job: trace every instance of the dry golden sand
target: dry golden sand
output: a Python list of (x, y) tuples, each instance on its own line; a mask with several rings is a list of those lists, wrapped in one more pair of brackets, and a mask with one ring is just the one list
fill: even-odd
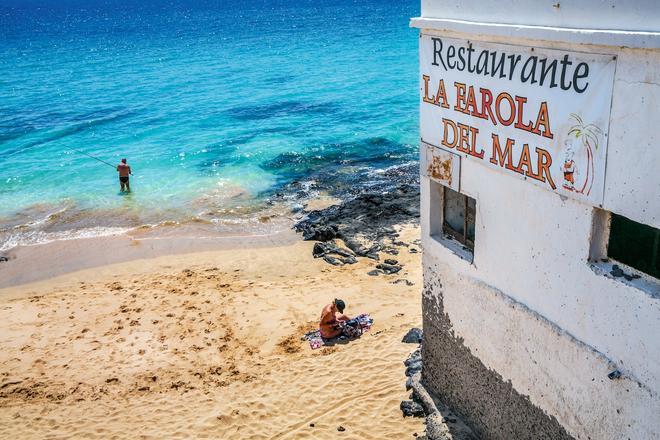
[[(103, 438), (352, 439), (405, 439), (424, 430), (421, 419), (404, 419), (399, 410), (400, 401), (407, 398), (402, 360), (416, 347), (399, 342), (408, 329), (421, 323), (420, 289), (421, 279), (420, 257), (403, 247), (398, 258), (405, 266), (401, 275), (371, 277), (365, 273), (375, 265), (372, 260), (361, 260), (358, 264), (337, 268), (311, 257), (312, 243), (298, 242), (289, 246), (219, 251), (154, 258), (84, 270), (37, 283), (0, 290), (0, 438)], [(346, 300), (349, 313), (370, 312), (376, 321), (372, 330), (357, 341), (313, 351), (299, 336), (315, 326), (321, 307), (337, 296)], [(418, 230), (410, 227), (402, 232), (402, 239), (408, 243), (418, 236)], [(404, 278), (416, 284), (393, 283)]]

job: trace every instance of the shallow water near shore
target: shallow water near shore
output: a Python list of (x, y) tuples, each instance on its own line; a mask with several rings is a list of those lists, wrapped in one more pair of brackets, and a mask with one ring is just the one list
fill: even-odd
[[(241, 229), (264, 233), (283, 227), (280, 219), (323, 191), (340, 198), (385, 181), (381, 173), (408, 167), (416, 160), (417, 124), (416, 56), (417, 33), (407, 27), (408, 18), (417, 14), (416, 2), (338, 0), (321, 2), (272, 1), (247, 4), (243, 2), (179, 2), (175, 4), (111, 2), (101, 4), (71, 1), (60, 4), (8, 1), (0, 6), (0, 132), (0, 252), (17, 246), (71, 238), (121, 234), (136, 228), (158, 226), (158, 230), (229, 234)], [(126, 156), (134, 169), (133, 194), (120, 196), (115, 170), (76, 152), (74, 148), (113, 163)]]

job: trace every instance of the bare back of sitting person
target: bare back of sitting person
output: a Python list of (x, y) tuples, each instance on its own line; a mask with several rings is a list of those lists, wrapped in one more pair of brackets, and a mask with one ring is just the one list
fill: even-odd
[(332, 302), (324, 307), (321, 313), (320, 326), (319, 325), (320, 331), (322, 337), (328, 339), (334, 338), (342, 334), (342, 323), (351, 320), (348, 316), (343, 314), (345, 307), (345, 303), (340, 299), (336, 299)]

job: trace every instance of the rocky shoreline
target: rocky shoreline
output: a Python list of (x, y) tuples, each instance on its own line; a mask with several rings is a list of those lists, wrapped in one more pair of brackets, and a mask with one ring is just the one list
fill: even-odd
[[(401, 241), (396, 228), (402, 225), (419, 223), (419, 187), (417, 179), (410, 179), (410, 172), (395, 175), (394, 183), (385, 189), (376, 187), (364, 188), (362, 192), (355, 194), (344, 194), (343, 202), (323, 209), (306, 211), (301, 209), (303, 215), (292, 227), (305, 241), (316, 241), (312, 252), (313, 258), (322, 258), (325, 262), (334, 266), (354, 265), (361, 259), (373, 259), (374, 267), (367, 273), (373, 276), (398, 274), (403, 268), (396, 257), (400, 252), (421, 253), (421, 243), (419, 239), (408, 242)], [(422, 384), (421, 375), (423, 362), (421, 353), (422, 330), (414, 327), (403, 338), (403, 343), (419, 344), (405, 361), (406, 371), (406, 389), (411, 392), (409, 399), (401, 402), (400, 408), (404, 417), (424, 417), (426, 430), (423, 435), (413, 434), (417, 438), (427, 440), (477, 440), (477, 438), (458, 416), (429, 393)], [(405, 279), (396, 279), (395, 283), (404, 282), (409, 285), (413, 283)]]
[(294, 224), (293, 228), (302, 235), (303, 240), (317, 240), (312, 253), (315, 258), (322, 258), (329, 264), (337, 266), (356, 263), (360, 258), (367, 258), (375, 261), (375, 268), (368, 272), (372, 276), (397, 274), (402, 268), (395, 256), (404, 248), (411, 253), (419, 253), (419, 239), (409, 243), (401, 241), (396, 226), (419, 223), (419, 186), (403, 182), (386, 191), (371, 189), (350, 198), (337, 205), (330, 206), (324, 209), (305, 212), (303, 217)]
[(406, 369), (405, 374), (407, 378), (406, 383), (406, 390), (411, 391), (409, 399), (401, 402), (400, 408), (404, 417), (425, 417), (425, 432), (423, 436), (414, 436), (422, 440), (478, 440), (478, 438), (456, 413), (434, 396), (424, 387), (421, 376), (423, 361), (421, 353), (423, 330), (414, 327), (402, 339), (402, 343), (417, 343), (418, 347), (414, 350), (404, 362)]

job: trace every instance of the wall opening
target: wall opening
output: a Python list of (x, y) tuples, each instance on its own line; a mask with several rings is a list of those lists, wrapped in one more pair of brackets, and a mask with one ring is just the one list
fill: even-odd
[(611, 215), (610, 230), (608, 244), (608, 257), (618, 261), (656, 278), (660, 278), (660, 230), (631, 220), (625, 217), (612, 213)]
[(623, 216), (596, 208), (594, 215), (592, 238), (590, 257), (591, 261), (597, 263), (614, 263), (609, 271), (615, 277), (621, 277), (629, 281), (640, 278), (638, 272), (648, 275), (656, 280), (660, 279), (660, 230), (644, 224), (636, 222)]
[(430, 213), (431, 211), (430, 226), (431, 236), (462, 258), (472, 262), (474, 249), (475, 235), (476, 200), (435, 182), (431, 180)]

